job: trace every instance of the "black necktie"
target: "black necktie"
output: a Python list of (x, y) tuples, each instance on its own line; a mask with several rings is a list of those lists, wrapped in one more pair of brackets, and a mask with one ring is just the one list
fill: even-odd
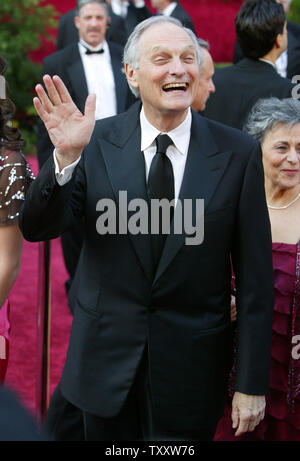
[[(151, 199), (158, 199), (160, 200), (164, 198), (171, 202), (174, 198), (174, 177), (172, 163), (166, 154), (167, 148), (173, 143), (168, 135), (159, 135), (156, 139), (157, 151), (152, 161), (150, 168), (148, 179), (148, 195), (151, 203)], [(165, 240), (167, 234), (162, 234), (162, 211), (159, 216), (159, 234), (152, 234), (152, 244), (154, 264), (156, 269), (162, 252)], [(171, 207), (170, 219), (172, 219), (173, 213), (173, 207)]]
[(100, 54), (104, 53), (104, 49), (102, 48), (96, 51), (93, 51), (89, 49), (86, 49), (86, 50), (85, 54), (88, 55), (96, 54)]

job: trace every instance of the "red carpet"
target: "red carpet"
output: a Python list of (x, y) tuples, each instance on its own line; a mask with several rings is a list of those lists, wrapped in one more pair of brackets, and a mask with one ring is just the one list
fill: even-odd
[[(24, 241), (21, 271), (9, 297), (11, 308), (11, 332), (10, 357), (5, 384), (15, 390), (21, 398), (24, 404), (32, 411), (36, 412), (36, 376), (37, 354), (37, 322), (38, 266), (39, 244)], [(50, 393), (52, 393), (60, 377), (65, 358), (72, 319), (67, 303), (64, 286), (67, 275), (62, 256), (60, 240), (56, 239), (52, 243), (52, 269), (51, 273), (52, 281), (51, 337), (50, 366)], [(34, 173), (37, 174), (37, 162), (35, 157), (29, 157), (28, 160)]]

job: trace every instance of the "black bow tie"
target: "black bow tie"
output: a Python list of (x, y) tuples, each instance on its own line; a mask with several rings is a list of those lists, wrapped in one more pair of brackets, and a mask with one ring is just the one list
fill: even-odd
[(89, 49), (86, 49), (86, 50), (85, 54), (88, 55), (96, 54), (100, 54), (104, 53), (104, 49), (102, 48), (96, 51), (93, 51)]

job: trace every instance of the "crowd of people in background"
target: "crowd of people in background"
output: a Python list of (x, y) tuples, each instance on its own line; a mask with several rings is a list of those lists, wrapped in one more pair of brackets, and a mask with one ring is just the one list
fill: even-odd
[[(60, 16), (56, 51), (43, 60), (43, 82), (36, 87), (35, 107), (40, 117), (37, 128), (37, 151), (40, 173), (35, 180), (22, 153), (22, 136), (11, 124), (14, 108), (5, 88), (0, 95), (0, 380), (4, 382), (9, 354), (9, 292), (18, 274), (23, 240), (42, 241), (60, 236), (69, 279), (65, 283), (69, 307), (74, 317), (66, 364), (51, 400), (44, 427), (51, 441), (96, 440), (237, 440), (300, 441), (300, 358), (294, 351), (300, 332), (300, 108), (294, 76), (300, 75), (300, 26), (285, 20), (292, 0), (245, 0), (235, 18), (236, 41), (232, 65), (215, 67), (208, 42), (202, 38), (191, 17), (177, 0), (151, 0), (154, 15), (143, 0), (77, 0), (75, 8)], [(130, 197), (176, 200), (194, 197), (205, 198), (204, 241), (198, 246), (183, 246), (178, 237), (158, 238), (96, 235), (96, 203), (101, 196), (113, 201), (120, 190), (127, 190)], [(26, 437), (38, 440), (36, 426)], [(1, 76), (5, 73), (7, 63), (1, 58)]]

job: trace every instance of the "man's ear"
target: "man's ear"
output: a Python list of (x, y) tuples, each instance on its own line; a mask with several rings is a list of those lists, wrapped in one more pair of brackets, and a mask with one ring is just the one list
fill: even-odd
[(139, 87), (138, 82), (136, 76), (136, 70), (131, 66), (127, 63), (125, 65), (125, 72), (127, 79), (128, 82), (132, 87), (137, 88)]
[(285, 37), (284, 38), (284, 33), (280, 34), (279, 33), (276, 37), (274, 47), (275, 45), (277, 49), (282, 49), (284, 45), (284, 41)]
[(79, 29), (79, 18), (80, 17), (76, 16), (74, 18), (74, 23), (76, 28)]

